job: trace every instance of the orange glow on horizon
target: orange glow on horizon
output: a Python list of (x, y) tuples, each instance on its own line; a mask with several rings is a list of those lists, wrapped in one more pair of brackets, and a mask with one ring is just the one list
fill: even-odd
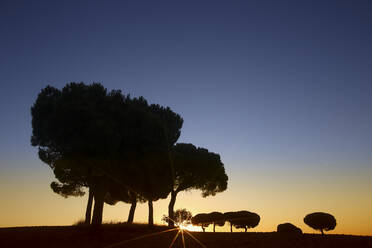
[(192, 231), (193, 232), (202, 231), (202, 228), (199, 226), (195, 226), (191, 224), (182, 224), (178, 227), (182, 230)]

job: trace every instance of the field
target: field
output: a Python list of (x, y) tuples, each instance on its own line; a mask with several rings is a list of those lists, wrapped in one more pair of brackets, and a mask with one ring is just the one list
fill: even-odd
[(0, 228), (0, 247), (65, 247), (78, 248), (111, 247), (141, 247), (166, 248), (170, 247), (172, 241), (179, 231), (179, 234), (172, 247), (183, 247), (182, 235), (184, 238), (185, 247), (203, 247), (214, 248), (231, 247), (235, 248), (244, 247), (252, 247), (256, 248), (271, 247), (325, 247), (330, 248), (335, 247), (361, 247), (365, 248), (372, 247), (372, 236), (330, 235), (322, 236), (317, 234), (289, 235), (281, 235), (275, 232), (269, 233), (210, 233), (192, 232), (191, 235), (187, 231), (171, 230), (164, 226), (157, 226), (150, 228), (144, 225), (111, 224), (113, 225), (105, 225), (99, 230), (94, 230), (88, 227), (80, 226), (34, 227)]

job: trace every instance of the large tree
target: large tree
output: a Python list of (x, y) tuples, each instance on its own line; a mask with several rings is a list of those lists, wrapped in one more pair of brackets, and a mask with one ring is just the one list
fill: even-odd
[(51, 167), (58, 182), (54, 181), (50, 185), (53, 191), (58, 194), (66, 198), (70, 196), (81, 196), (85, 195), (84, 189), (82, 188), (87, 187), (88, 189), (88, 198), (85, 216), (85, 224), (90, 224), (91, 220), (91, 216), (93, 200), (93, 192), (89, 186), (89, 179), (87, 175), (90, 174), (86, 171), (80, 171), (78, 166), (70, 166), (74, 161), (63, 159), (49, 160), (45, 158), (40, 153), (39, 157)]
[[(197, 189), (202, 191), (202, 196), (206, 197), (210, 195), (214, 195), (219, 192), (226, 190), (227, 186), (228, 177), (225, 172), (224, 165), (221, 161), (220, 157), (218, 154), (211, 152), (204, 148), (198, 148), (191, 144), (179, 143), (172, 148), (172, 161), (173, 177), (171, 191), (171, 198), (168, 207), (168, 215), (170, 219), (174, 219), (174, 208), (178, 192), (189, 190)], [(171, 220), (168, 225), (173, 227), (174, 223)]]
[(145, 150), (141, 153), (133, 155), (134, 156), (131, 164), (131, 168), (136, 176), (130, 183), (131, 187), (142, 197), (148, 202), (149, 213), (148, 216), (148, 222), (149, 226), (153, 226), (153, 202), (162, 199), (166, 198), (169, 194), (171, 190), (171, 173), (169, 159), (168, 154), (166, 150), (158, 149), (153, 150)]
[[(100, 84), (69, 83), (61, 90), (48, 86), (41, 91), (31, 110), (33, 131), (31, 140), (33, 145), (39, 147), (40, 158), (44, 157), (48, 158), (53, 157), (54, 161), (63, 160), (71, 163), (53, 163), (54, 168), (58, 164), (62, 164), (66, 173), (76, 173), (78, 177), (82, 171), (94, 198), (93, 224), (100, 225), (102, 221), (102, 215), (105, 196), (113, 180), (120, 185), (128, 184), (124, 179), (128, 178), (135, 179), (140, 173), (124, 177), (116, 175), (130, 172), (127, 168), (128, 154), (140, 152), (144, 149), (150, 149), (157, 147), (166, 150), (178, 139), (182, 125), (182, 118), (168, 108), (164, 108), (157, 105), (149, 105), (144, 98), (131, 98), (118, 91), (109, 92)], [(80, 179), (75, 182), (70, 182), (66, 185), (80, 185)], [(161, 115), (165, 112), (173, 115)], [(62, 186), (66, 186), (65, 182), (61, 181)]]
[(124, 182), (129, 189), (148, 202), (149, 212), (148, 222), (151, 227), (153, 224), (153, 202), (158, 200), (166, 198), (171, 191), (172, 169), (170, 161), (170, 149), (180, 136), (180, 132), (183, 122), (182, 118), (168, 107), (165, 108), (156, 104), (149, 105), (143, 98), (133, 99), (133, 104), (136, 108), (135, 111), (130, 113), (132, 117), (131, 124), (135, 131), (132, 135), (131, 140), (140, 140), (128, 148), (124, 160), (120, 160), (126, 164), (125, 168), (121, 166), (115, 173), (115, 177)]

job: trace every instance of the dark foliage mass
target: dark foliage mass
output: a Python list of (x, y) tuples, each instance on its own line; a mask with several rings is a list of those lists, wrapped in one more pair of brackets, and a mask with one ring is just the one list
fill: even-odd
[[(72, 196), (81, 196), (85, 193), (84, 188), (88, 188), (89, 192), (85, 222), (97, 225), (101, 224), (104, 203), (114, 204), (120, 201), (132, 204), (128, 218), (128, 222), (132, 222), (137, 202), (148, 201), (149, 211), (149, 224), (153, 225), (153, 201), (166, 198), (171, 192), (171, 201), (169, 205), (169, 215), (173, 220), (174, 214), (173, 210), (177, 194), (181, 191), (192, 189), (201, 189), (203, 196), (213, 195), (226, 189), (228, 179), (219, 155), (202, 148), (197, 148), (191, 144), (175, 144), (180, 136), (183, 123), (181, 116), (174, 112), (168, 107), (163, 107), (157, 104), (149, 104), (143, 97), (135, 98), (123, 94), (118, 90), (109, 91), (98, 83), (87, 85), (83, 83), (70, 83), (60, 90), (50, 86), (42, 89), (31, 109), (32, 119), (32, 131), (31, 144), (39, 148), (39, 158), (51, 167), (57, 180), (50, 185), (53, 191), (65, 197)], [(93, 216), (91, 220), (91, 210), (94, 202)]]
[(205, 213), (202, 213), (195, 215), (191, 220), (192, 225), (196, 226), (200, 226), (204, 232), (206, 227), (207, 227), (211, 224), (210, 217)]
[[(112, 183), (131, 189), (142, 196), (150, 202), (166, 196), (170, 191), (170, 182), (171, 178), (169, 163), (162, 163), (169, 149), (178, 139), (183, 121), (181, 117), (168, 108), (157, 105), (149, 105), (144, 98), (131, 98), (118, 91), (109, 92), (100, 84), (85, 85), (84, 83), (69, 83), (61, 90), (48, 86), (40, 92), (31, 110), (33, 131), (31, 141), (33, 146), (39, 146), (39, 157), (53, 169), (56, 177), (61, 184), (52, 184), (54, 191), (63, 195), (76, 195), (82, 186), (88, 187), (94, 197), (93, 224), (99, 225), (102, 221), (102, 215), (104, 199)], [(150, 164), (145, 161), (157, 161)], [(159, 174), (159, 170), (166, 172)], [(165, 176), (169, 179), (162, 180)]]
[(197, 226), (201, 226), (204, 232), (206, 227), (213, 223), (213, 232), (215, 232), (215, 226), (224, 226), (226, 221), (230, 223), (230, 230), (232, 233), (232, 227), (239, 228), (244, 228), (246, 233), (248, 228), (254, 228), (259, 224), (260, 220), (260, 216), (255, 213), (247, 211), (239, 211), (235, 212), (227, 212), (223, 214), (219, 212), (205, 213), (198, 214), (192, 218), (192, 224)]
[(202, 213), (195, 216), (191, 219), (192, 224), (196, 226), (200, 226), (204, 232), (206, 227), (207, 227), (211, 224), (213, 224), (213, 232), (215, 232), (215, 226), (224, 226), (225, 222), (225, 219), (223, 214), (219, 212), (213, 212), (206, 214), (207, 213)]
[(246, 233), (248, 228), (253, 228), (257, 226), (259, 224), (260, 220), (260, 216), (257, 214), (252, 212), (246, 211), (238, 211), (236, 212), (230, 212), (224, 213), (225, 220), (229, 222), (230, 224), (230, 230), (232, 233), (232, 225), (236, 228), (244, 228)]
[[(194, 189), (202, 191), (202, 196), (204, 197), (218, 193), (226, 190), (228, 178), (225, 172), (224, 165), (221, 161), (220, 157), (218, 154), (211, 152), (204, 148), (196, 147), (192, 144), (178, 143), (172, 149), (172, 160), (173, 178), (171, 190), (171, 199), (168, 208), (168, 215), (170, 219), (174, 219), (174, 215), (173, 211), (176, 200), (177, 194), (182, 191), (190, 190)], [(173, 222), (171, 220), (168, 225), (173, 226)]]
[(284, 224), (279, 224), (277, 227), (277, 231), (278, 233), (289, 234), (302, 234), (302, 230), (294, 225), (290, 223), (282, 223)]
[(305, 224), (316, 230), (319, 230), (324, 236), (324, 231), (328, 231), (333, 230), (336, 226), (336, 220), (334, 216), (330, 214), (321, 212), (317, 212), (306, 215), (304, 219)]

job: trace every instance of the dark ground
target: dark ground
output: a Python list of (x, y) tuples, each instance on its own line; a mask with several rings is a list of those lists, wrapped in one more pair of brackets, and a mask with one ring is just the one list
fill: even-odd
[[(0, 248), (17, 247), (69, 247), (73, 248), (77, 247), (81, 248), (115, 247), (150, 247), (154, 248), (161, 247), (169, 247), (178, 230), (169, 231), (154, 236), (153, 233), (169, 230), (167, 227), (159, 226), (150, 229), (145, 225), (135, 225), (117, 224), (115, 225), (104, 225), (101, 230), (93, 230), (87, 227), (81, 226), (39, 227), (0, 228)], [(355, 247), (372, 248), (372, 236), (330, 235), (323, 236), (311, 234), (297, 235), (281, 235), (277, 233), (208, 233), (192, 232), (193, 236), (200, 240), (204, 247), (212, 248), (228, 247), (228, 248), (251, 247), (258, 248), (265, 247), (324, 247), (328, 248), (337, 247), (353, 248)], [(195, 241), (184, 231), (185, 247), (203, 247)], [(173, 247), (183, 247), (182, 242), (182, 236), (181, 232)], [(127, 241), (144, 235), (149, 235), (140, 239)]]

